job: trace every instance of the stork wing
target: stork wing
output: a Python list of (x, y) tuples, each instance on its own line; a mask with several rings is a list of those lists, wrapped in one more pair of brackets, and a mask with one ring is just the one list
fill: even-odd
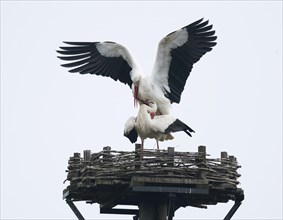
[(164, 133), (167, 134), (171, 132), (174, 132), (183, 131), (189, 135), (190, 136), (192, 136), (190, 132), (194, 132), (194, 130), (184, 123), (178, 119), (175, 120), (175, 121), (166, 128)]
[[(165, 135), (165, 131), (176, 119), (176, 118), (171, 115), (156, 115), (152, 121), (151, 119), (151, 129), (155, 131), (156, 132), (164, 133)], [(166, 133), (167, 135), (169, 132)]]
[(132, 57), (127, 49), (123, 46), (119, 44), (112, 42), (63, 42), (71, 46), (62, 47), (57, 52), (62, 55), (57, 57), (65, 61), (69, 61), (69, 63), (61, 65), (64, 67), (69, 67), (74, 68), (68, 71), (72, 73), (77, 72), (81, 74), (87, 74), (87, 73), (109, 77), (110, 77), (116, 81), (118, 80), (130, 86), (132, 85), (131, 74), (132, 69), (135, 68), (135, 63)]
[(130, 117), (127, 121), (125, 125), (124, 132), (124, 136), (128, 138), (131, 142), (131, 143), (135, 143), (136, 142), (138, 138), (138, 134), (136, 129), (135, 126), (135, 122), (136, 118), (132, 116), (133, 117)]
[(170, 115), (161, 115), (159, 116), (155, 116), (151, 123), (152, 123), (152, 129), (157, 132), (160, 132), (164, 134), (168, 134), (172, 132), (184, 131), (186, 133), (190, 136), (191, 136), (190, 132), (194, 132), (194, 130), (184, 123), (178, 119), (177, 119)]
[(216, 45), (214, 41), (218, 38), (214, 35), (216, 31), (212, 31), (212, 25), (208, 25), (208, 21), (202, 22), (203, 18), (197, 21), (176, 31), (169, 34), (161, 40), (159, 44), (155, 63), (152, 76), (152, 80), (160, 86), (167, 98), (168, 98), (173, 102), (179, 103), (187, 79), (192, 69), (194, 63), (195, 63), (207, 52), (212, 50), (212, 47)]

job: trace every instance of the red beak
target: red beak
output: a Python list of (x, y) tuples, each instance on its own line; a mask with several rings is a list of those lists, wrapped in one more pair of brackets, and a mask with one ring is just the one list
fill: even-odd
[(139, 86), (138, 85), (134, 85), (134, 107), (138, 106), (137, 105), (138, 100), (138, 96)]
[(150, 113), (151, 118), (152, 120), (155, 116), (155, 113), (153, 112)]

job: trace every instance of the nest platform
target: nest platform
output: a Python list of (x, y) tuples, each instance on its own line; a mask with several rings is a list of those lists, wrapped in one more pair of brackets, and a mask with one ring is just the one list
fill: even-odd
[[(189, 206), (201, 208), (207, 208), (207, 205), (215, 205), (219, 203), (225, 203), (232, 199), (235, 203), (224, 219), (230, 219), (241, 204), (244, 198), (244, 193), (242, 189), (238, 188), (240, 175), (237, 171), (240, 167), (235, 156), (230, 156), (225, 152), (221, 152), (220, 158), (209, 158), (205, 146), (199, 146), (197, 152), (176, 152), (171, 146), (166, 150), (141, 150), (139, 144), (136, 144), (136, 151), (119, 151), (113, 150), (109, 147), (104, 147), (102, 151), (93, 154), (90, 150), (85, 150), (81, 158), (80, 153), (76, 153), (69, 159), (67, 171), (68, 173), (66, 181), (70, 183), (63, 192), (63, 197), (80, 220), (85, 219), (76, 207), (74, 202), (79, 201), (84, 201), (91, 204), (96, 203), (100, 204), (100, 213), (115, 214), (127, 214), (134, 215), (133, 219), (173, 219), (174, 213), (178, 208)], [(138, 206), (139, 209), (119, 209), (114, 207), (118, 205), (131, 205)]]

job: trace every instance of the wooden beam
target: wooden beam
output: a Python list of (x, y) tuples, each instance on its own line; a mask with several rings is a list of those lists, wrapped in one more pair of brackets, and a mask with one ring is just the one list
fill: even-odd
[(204, 185), (209, 183), (210, 182), (206, 179), (198, 179), (180, 178), (161, 177), (155, 177), (137, 176), (133, 176), (131, 180), (131, 186), (136, 185), (142, 185), (145, 183), (151, 183), (170, 184), (204, 184)]
[(185, 194), (209, 194), (209, 189), (207, 188), (195, 188), (185, 187), (181, 187), (157, 186), (133, 186), (132, 189), (135, 192), (146, 192), (153, 193), (151, 192), (162, 193), (168, 193)]

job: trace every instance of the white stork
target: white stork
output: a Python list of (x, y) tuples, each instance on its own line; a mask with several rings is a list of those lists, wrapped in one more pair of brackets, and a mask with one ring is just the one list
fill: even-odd
[(144, 146), (144, 140), (148, 138), (155, 139), (157, 144), (157, 149), (159, 149), (159, 141), (170, 140), (174, 138), (170, 133), (181, 131), (183, 131), (191, 137), (191, 132), (195, 131), (178, 119), (170, 115), (154, 115), (157, 110), (157, 106), (155, 102), (148, 101), (148, 104), (141, 104), (137, 117), (130, 117), (125, 124), (124, 135), (134, 144), (137, 140), (138, 136), (140, 137), (142, 145), (142, 150)]
[(143, 75), (143, 71), (134, 59), (127, 48), (117, 43), (108, 41), (102, 42), (63, 42), (70, 46), (62, 47), (57, 52), (62, 55), (57, 57), (69, 62), (61, 66), (66, 67), (71, 67), (72, 69), (68, 71), (72, 73), (78, 72), (81, 74), (92, 74), (105, 76), (129, 85), (132, 89), (134, 97), (134, 104), (138, 100), (141, 102), (153, 101), (157, 103), (159, 114), (169, 114), (171, 103), (179, 103), (185, 84), (194, 64), (207, 52), (212, 50), (212, 47), (216, 45), (216, 41), (215, 31), (212, 30), (212, 25), (208, 25), (208, 21), (201, 19), (169, 34), (160, 41), (158, 47), (157, 54), (153, 70), (151, 75)]

